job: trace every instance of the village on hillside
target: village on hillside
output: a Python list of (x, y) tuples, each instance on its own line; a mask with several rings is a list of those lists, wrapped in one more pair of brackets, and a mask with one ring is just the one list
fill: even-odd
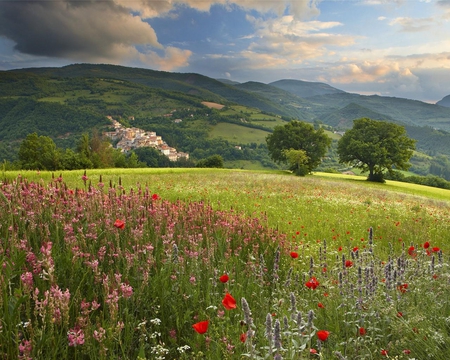
[(168, 157), (170, 161), (177, 161), (180, 159), (189, 159), (189, 154), (182, 152), (178, 152), (175, 148), (171, 147), (165, 142), (163, 141), (162, 137), (157, 135), (156, 132), (147, 132), (142, 129), (133, 127), (129, 128), (124, 127), (118, 121), (113, 119), (111, 115), (106, 117), (112, 122), (115, 131), (107, 132), (104, 134), (113, 140), (119, 140), (115, 146), (123, 152), (127, 152), (140, 147), (152, 147), (160, 151), (164, 155)]

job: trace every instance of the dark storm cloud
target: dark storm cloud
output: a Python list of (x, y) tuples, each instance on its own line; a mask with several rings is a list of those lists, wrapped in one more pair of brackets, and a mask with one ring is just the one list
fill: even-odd
[(33, 55), (74, 59), (90, 61), (105, 59), (114, 61), (131, 57), (136, 54), (135, 45), (140, 45), (161, 48), (153, 29), (139, 17), (131, 15), (128, 10), (112, 1), (43, 1), (39, 0), (31, 1), (17, 1), (0, 1), (0, 35), (14, 41), (16, 50), (22, 53)]

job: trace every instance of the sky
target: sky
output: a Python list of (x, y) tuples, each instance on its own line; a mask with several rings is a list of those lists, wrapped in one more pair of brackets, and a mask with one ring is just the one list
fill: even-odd
[(238, 82), (255, 81), (267, 84), (282, 79), (292, 79), (326, 83), (336, 88), (353, 93), (398, 97), (434, 103), (450, 94), (450, 0), (0, 0), (0, 70), (5, 70), (35, 67), (58, 67), (76, 63), (94, 63), (111, 64), (181, 73), (195, 72), (217, 79), (227, 79)]

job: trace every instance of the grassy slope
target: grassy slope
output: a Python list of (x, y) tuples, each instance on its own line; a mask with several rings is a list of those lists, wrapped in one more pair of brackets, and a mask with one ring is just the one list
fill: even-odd
[[(220, 182), (225, 182), (237, 175), (254, 178), (255, 187), (261, 186), (269, 177), (275, 180), (285, 179), (286, 181), (305, 182), (316, 181), (324, 186), (331, 183), (344, 187), (360, 187), (361, 191), (365, 189), (371, 189), (382, 192), (390, 192), (402, 195), (412, 195), (441, 201), (450, 202), (450, 190), (394, 181), (388, 181), (384, 184), (367, 182), (363, 176), (325, 173), (318, 172), (306, 177), (296, 177), (284, 171), (263, 170), (259, 171), (251, 171), (231, 169), (201, 169), (193, 168), (189, 169), (177, 168), (141, 168), (137, 169), (93, 169), (88, 171), (88, 176), (95, 185), (101, 175), (106, 186), (110, 180), (114, 184), (118, 184), (120, 177), (124, 188), (134, 187), (138, 184), (145, 185), (153, 182), (156, 177), (163, 177), (173, 181), (180, 177), (192, 178), (191, 189), (200, 188), (207, 185), (212, 186), (216, 192), (226, 194), (228, 190), (226, 186), (222, 188), (215, 186)], [(31, 181), (50, 181), (52, 177), (52, 172), (20, 171), (9, 171), (2, 174), (3, 179), (14, 179), (19, 175)], [(66, 171), (53, 173), (55, 177), (61, 174), (68, 185), (74, 188), (80, 188), (84, 187), (81, 177), (84, 171)], [(214, 182), (210, 182), (211, 178), (216, 178)], [(185, 194), (189, 199), (192, 195)], [(208, 180), (207, 183), (201, 179)]]

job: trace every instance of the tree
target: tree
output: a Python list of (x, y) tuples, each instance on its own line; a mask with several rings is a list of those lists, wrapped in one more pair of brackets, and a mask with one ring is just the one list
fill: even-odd
[(307, 158), (302, 167), (303, 171), (299, 171), (298, 164), (290, 162), (290, 170), (294, 171), (298, 175), (305, 175), (309, 173), (321, 163), (321, 160), (326, 153), (331, 144), (331, 139), (327, 136), (322, 128), (315, 129), (311, 124), (294, 120), (283, 126), (275, 126), (273, 133), (266, 136), (267, 147), (270, 155), (273, 160), (279, 163), (287, 163), (289, 161), (286, 155), (292, 150), (302, 150)]
[(223, 168), (224, 164), (223, 159), (221, 156), (216, 154), (208, 157), (209, 158), (203, 159), (197, 162), (196, 167), (201, 168)]
[(406, 170), (411, 166), (408, 162), (412, 156), (415, 148), (415, 140), (408, 138), (404, 127), (393, 123), (382, 121), (378, 121), (367, 118), (361, 118), (354, 121), (352, 129), (346, 132), (338, 142), (338, 154), (340, 163), (346, 163), (363, 170), (363, 172), (369, 171), (368, 180), (373, 181), (384, 182), (383, 171), (386, 170), (391, 174), (394, 168), (401, 170)]
[(307, 166), (308, 158), (305, 151), (303, 150), (298, 150), (291, 149), (287, 150), (283, 150), (290, 168), (296, 175), (303, 176), (307, 174), (308, 172)]
[(33, 133), (26, 136), (20, 146), (18, 154), (19, 160), (23, 169), (34, 170), (54, 170), (58, 169), (60, 165), (59, 162), (60, 154), (53, 140), (47, 136), (38, 136), (37, 133)]

